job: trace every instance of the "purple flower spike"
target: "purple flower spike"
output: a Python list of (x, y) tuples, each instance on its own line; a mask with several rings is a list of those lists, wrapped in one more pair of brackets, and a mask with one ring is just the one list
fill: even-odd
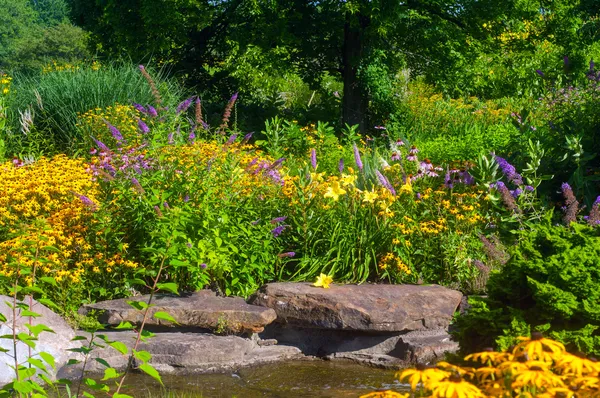
[(148, 112), (145, 107), (140, 104), (136, 103), (133, 103), (133, 107), (141, 113), (145, 115), (149, 113)]
[(376, 170), (375, 173), (381, 185), (383, 186), (391, 192), (393, 196), (397, 195), (395, 190), (387, 178), (378, 170)]
[(87, 196), (83, 195), (76, 194), (76, 195), (84, 205), (94, 211), (97, 209), (97, 205), (89, 198)]
[(121, 141), (123, 140), (123, 137), (119, 130), (114, 126), (108, 122), (109, 121), (104, 120), (105, 123), (108, 127), (114, 139), (120, 142)]
[(195, 131), (190, 132), (188, 139), (192, 144), (195, 140), (196, 136), (194, 132)]
[(168, 136), (168, 143), (170, 144), (174, 144), (174, 140), (173, 137), (174, 133), (170, 133)]
[(508, 180), (516, 185), (523, 185), (523, 181), (521, 175), (517, 173), (515, 167), (509, 164), (507, 160), (498, 156), (494, 155), (495, 159), (504, 175), (506, 176)]
[(253, 132), (251, 132), (247, 134), (243, 137), (242, 144), (245, 144), (252, 138)]
[(138, 127), (142, 134), (147, 134), (150, 130), (150, 129), (146, 123), (141, 119), (138, 119)]
[(281, 216), (283, 217), (278, 217), (271, 220), (271, 224), (276, 224), (284, 222), (287, 218), (287, 216)]
[(287, 252), (279, 254), (278, 253), (278, 257), (281, 258), (290, 258), (295, 256), (297, 254), (294, 252)]
[(157, 111), (153, 106), (149, 105), (148, 106), (148, 114), (153, 117), (157, 117), (158, 116), (158, 112)]
[(361, 159), (359, 150), (355, 143), (354, 145), (353, 143), (354, 155), (356, 165), (361, 172), (363, 169), (363, 164)]
[(178, 115), (186, 111), (191, 105), (195, 97), (196, 96), (193, 96), (183, 101), (177, 106), (176, 110), (176, 114)]
[(316, 150), (313, 148), (311, 151), (311, 165), (314, 170), (316, 170), (317, 166)]
[(338, 170), (341, 174), (343, 172), (344, 168), (344, 159), (342, 158), (340, 158), (338, 166)]
[(207, 264), (206, 263), (202, 263), (201, 265), (200, 263), (200, 267), (203, 269), (206, 269), (207, 268)]
[(100, 141), (96, 139), (94, 139), (95, 142), (98, 147), (101, 151), (106, 153), (110, 152), (110, 150), (105, 144)]
[(280, 225), (271, 230), (272, 235), (275, 237), (275, 238), (280, 236), (285, 229), (286, 229), (287, 225)]
[(225, 145), (230, 145), (234, 143), (237, 138), (237, 134), (234, 134), (230, 136)]
[(543, 72), (541, 70), (537, 69), (536, 72), (539, 76), (543, 77), (545, 76)]

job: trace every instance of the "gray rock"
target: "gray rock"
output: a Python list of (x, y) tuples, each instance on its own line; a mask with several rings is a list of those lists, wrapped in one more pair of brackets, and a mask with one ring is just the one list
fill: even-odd
[(447, 328), (457, 307), (460, 303), (462, 296), (460, 292), (436, 285), (375, 285), (371, 284), (355, 285), (333, 285), (328, 289), (314, 287), (309, 283), (272, 283), (264, 286), (250, 298), (249, 303), (275, 309), (278, 322), (309, 328), (347, 330), (374, 332), (405, 332), (417, 330), (434, 330)]
[[(219, 336), (203, 333), (177, 333), (166, 332), (157, 334), (144, 343), (140, 343), (138, 350), (145, 350), (152, 354), (151, 364), (162, 374), (176, 374), (185, 375), (207, 373), (215, 373), (229, 371), (244, 367), (302, 357), (300, 350), (294, 347), (273, 345), (262, 347), (253, 339), (236, 336)], [(128, 358), (110, 347), (95, 348), (90, 355), (92, 359), (101, 358), (120, 371), (126, 369)], [(102, 333), (112, 341), (121, 341), (129, 348), (133, 347), (135, 340), (135, 333), (131, 331)], [(79, 376), (81, 372), (81, 364), (74, 366), (67, 366), (60, 370), (59, 377), (74, 378)], [(103, 374), (105, 367), (96, 360), (88, 361), (87, 371), (93, 374)], [(134, 367), (139, 365), (140, 361), (134, 360)]]
[[(248, 304), (241, 298), (235, 297), (217, 297), (213, 291), (204, 290), (183, 296), (161, 295), (155, 296), (146, 324), (152, 326), (183, 327), (216, 330), (221, 333), (250, 333), (263, 331), (264, 327), (275, 320), (277, 314), (272, 309)], [(131, 298), (105, 301), (82, 306), (79, 310), (79, 314), (86, 315), (92, 310), (101, 311), (98, 319), (102, 324), (117, 325), (124, 320), (134, 324), (140, 324), (143, 318), (143, 312), (135, 309), (129, 305), (127, 301), (147, 301), (149, 296), (137, 296)], [(167, 321), (153, 318), (153, 314), (159, 311), (165, 311), (176, 320), (178, 325)]]
[[(79, 347), (79, 343), (71, 341), (76, 335), (74, 330), (58, 315), (45, 306), (33, 299), (32, 304), (32, 311), (42, 316), (30, 319), (33, 326), (41, 324), (45, 325), (53, 330), (53, 332), (43, 332), (39, 334), (35, 348), (30, 350), (33, 357), (40, 359), (39, 352), (45, 352), (52, 355), (58, 368), (65, 364), (69, 359), (77, 358), (77, 354), (66, 350)], [(0, 338), (0, 348), (9, 351), (0, 354), (0, 385), (11, 382), (14, 377), (14, 370), (9, 366), (14, 366), (14, 347), (12, 339), (6, 338)], [(12, 297), (0, 296), (0, 312), (8, 319), (0, 327), (0, 335), (13, 335), (13, 310), (5, 302), (12, 302)], [(16, 325), (16, 333), (30, 333), (25, 324), (29, 324), (30, 318), (21, 316), (21, 310), (17, 308)], [(29, 347), (21, 342), (17, 342), (17, 358), (19, 363), (24, 363), (29, 357)], [(54, 376), (52, 367), (48, 365), (51, 376)], [(25, 303), (29, 304), (29, 299), (25, 298)]]
[(347, 359), (366, 364), (385, 367), (409, 366), (418, 363), (431, 363), (443, 358), (446, 353), (452, 353), (458, 351), (458, 344), (450, 339), (450, 335), (444, 330), (432, 330), (414, 331), (406, 333), (392, 332), (385, 332), (377, 334), (357, 331), (315, 329), (294, 327), (289, 325), (271, 324), (260, 336), (265, 339), (275, 339), (280, 343), (297, 347), (306, 355), (315, 356), (330, 359)]

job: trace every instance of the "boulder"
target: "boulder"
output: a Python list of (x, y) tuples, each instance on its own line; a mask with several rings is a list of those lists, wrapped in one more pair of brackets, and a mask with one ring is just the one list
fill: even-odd
[[(30, 323), (34, 326), (42, 324), (50, 328), (53, 332), (41, 332), (35, 342), (35, 348), (31, 349), (31, 355), (40, 360), (40, 351), (53, 355), (57, 368), (64, 365), (69, 359), (76, 358), (78, 354), (66, 350), (74, 348), (78, 348), (80, 344), (71, 340), (77, 335), (74, 330), (58, 315), (45, 306), (31, 298), (31, 310), (42, 316), (36, 317), (22, 316), (22, 309), (16, 309), (16, 333), (29, 333), (29, 329), (25, 325)], [(14, 377), (14, 370), (10, 367), (14, 365), (14, 349), (13, 340), (9, 338), (0, 338), (0, 350), (7, 352), (0, 353), (0, 385), (11, 382)], [(8, 320), (0, 325), (0, 335), (13, 335), (13, 310), (7, 303), (13, 303), (12, 297), (0, 295), (0, 311)], [(19, 341), (16, 346), (18, 363), (24, 363), (30, 355), (30, 347)], [(47, 364), (47, 368), (53, 377), (53, 370), (51, 366)], [(23, 301), (29, 305), (29, 297)]]
[[(222, 372), (235, 370), (241, 367), (251, 366), (302, 357), (300, 350), (294, 347), (273, 345), (262, 346), (254, 339), (231, 335), (227, 336), (218, 336), (211, 334), (201, 333), (161, 332), (144, 342), (140, 343), (138, 350), (148, 351), (152, 356), (150, 363), (162, 374), (175, 374), (184, 375)], [(125, 370), (129, 358), (98, 340), (105, 347), (97, 347), (90, 354), (90, 358), (101, 358), (120, 371)], [(122, 341), (129, 349), (133, 347), (136, 335), (133, 331), (112, 331), (103, 333), (110, 341)], [(59, 376), (66, 378), (76, 378), (81, 372), (81, 364), (73, 366), (67, 366), (59, 371)], [(88, 362), (86, 370), (93, 374), (102, 374), (105, 368), (99, 361), (93, 360)], [(138, 360), (134, 360), (134, 367), (140, 364)]]
[[(207, 290), (201, 291), (180, 296), (166, 295), (158, 295), (154, 297), (146, 324), (152, 326), (207, 329), (221, 333), (250, 333), (261, 332), (265, 326), (274, 321), (276, 317), (275, 311), (269, 308), (247, 304), (241, 297), (218, 297), (214, 292)], [(114, 326), (122, 322), (129, 322), (133, 324), (140, 324), (143, 318), (143, 311), (137, 310), (129, 305), (127, 301), (148, 301), (149, 296), (145, 295), (124, 299), (110, 300), (82, 306), (79, 310), (80, 314), (85, 315), (93, 310), (101, 312), (98, 319), (101, 323)], [(159, 311), (165, 311), (176, 320), (177, 324), (155, 318), (151, 315)]]
[(372, 284), (354, 285), (333, 285), (328, 289), (318, 288), (309, 283), (272, 283), (264, 286), (249, 299), (249, 303), (274, 309), (277, 314), (277, 322), (284, 323), (297, 327), (374, 332), (406, 332), (420, 330), (435, 330), (447, 328), (462, 297), (461, 292), (435, 285), (376, 285)]

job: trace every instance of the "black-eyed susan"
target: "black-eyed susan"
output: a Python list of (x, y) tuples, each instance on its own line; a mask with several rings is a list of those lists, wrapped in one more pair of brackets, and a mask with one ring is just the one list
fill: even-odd
[(519, 338), (523, 341), (516, 345), (512, 353), (516, 356), (526, 354), (529, 360), (540, 360), (546, 362), (552, 362), (557, 355), (561, 355), (565, 352), (565, 348), (563, 344), (559, 342), (550, 339), (544, 338), (542, 333), (538, 332), (532, 332), (530, 338), (523, 337)]
[(449, 373), (440, 369), (419, 364), (416, 368), (406, 369), (401, 372), (397, 372), (396, 376), (400, 382), (409, 382), (412, 391), (416, 391), (417, 386), (420, 384), (424, 385), (432, 381), (444, 379), (450, 375)]

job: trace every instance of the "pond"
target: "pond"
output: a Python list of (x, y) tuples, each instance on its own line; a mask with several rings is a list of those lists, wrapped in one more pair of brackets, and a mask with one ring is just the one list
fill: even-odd
[[(242, 369), (234, 373), (187, 376), (163, 376), (163, 381), (168, 392), (175, 396), (214, 398), (236, 398), (280, 397), (284, 398), (325, 397), (335, 398), (356, 397), (378, 389), (389, 389), (400, 392), (408, 390), (408, 385), (399, 384), (394, 375), (395, 371), (368, 367), (349, 362), (310, 360), (305, 360), (265, 365)], [(133, 388), (128, 393), (136, 397), (152, 396), (157, 397), (162, 396), (160, 385), (144, 375), (134, 374), (128, 376), (128, 384)]]

